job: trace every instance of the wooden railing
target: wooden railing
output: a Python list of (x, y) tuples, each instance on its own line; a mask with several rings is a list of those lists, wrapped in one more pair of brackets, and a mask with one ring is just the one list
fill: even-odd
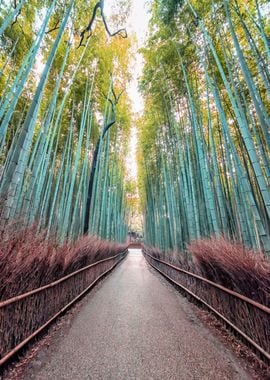
[(7, 300), (0, 303), (0, 366), (7, 362), (9, 359), (44, 329), (62, 313), (66, 310), (81, 297), (102, 277), (114, 268), (126, 255), (127, 251), (117, 255), (94, 263), (83, 268), (47, 285), (26, 293)]
[(151, 255), (144, 250), (143, 253), (149, 264), (169, 280), (182, 289), (187, 294), (208, 308), (229, 326), (268, 363), (270, 364), (270, 308), (225, 287), (196, 274), (180, 268), (157, 258)]

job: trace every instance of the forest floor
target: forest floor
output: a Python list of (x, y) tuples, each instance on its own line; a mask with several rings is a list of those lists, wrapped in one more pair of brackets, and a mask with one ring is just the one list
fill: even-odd
[(197, 307), (188, 302), (174, 287), (148, 265), (139, 250), (131, 250), (126, 260), (84, 298), (69, 317), (69, 323), (65, 323), (54, 332), (47, 343), (36, 349), (30, 360), (26, 361), (19, 371), (15, 369), (11, 375), (13, 379), (60, 380), (122, 380), (136, 379), (140, 380), (161, 379), (178, 380), (182, 379), (215, 380), (223, 379), (238, 380), (252, 378), (243, 367), (241, 361), (233, 353), (201, 319), (196, 311)]

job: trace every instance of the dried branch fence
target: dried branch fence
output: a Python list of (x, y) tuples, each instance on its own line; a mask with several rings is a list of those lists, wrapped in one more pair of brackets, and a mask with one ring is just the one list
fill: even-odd
[(166, 262), (151, 255), (144, 249), (144, 255), (150, 265), (160, 272), (164, 276), (179, 287), (186, 293), (201, 304), (205, 305), (209, 309), (213, 312), (228, 325), (255, 350), (255, 351), (265, 361), (270, 364), (270, 308), (236, 292), (196, 274), (180, 268)]
[(103, 276), (113, 269), (119, 262), (125, 258), (127, 250), (114, 256), (101, 260), (76, 271), (52, 283), (26, 293), (7, 300), (0, 303), (0, 366), (7, 362), (10, 358), (45, 328), (55, 319), (83, 295)]

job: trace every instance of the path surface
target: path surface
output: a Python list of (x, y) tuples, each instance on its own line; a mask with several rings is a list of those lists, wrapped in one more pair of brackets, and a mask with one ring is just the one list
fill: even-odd
[(186, 379), (211, 380), (228, 379), (233, 380), (250, 379), (230, 352), (214, 337), (194, 314), (192, 305), (184, 298), (178, 292), (147, 264), (139, 251), (132, 250), (125, 261), (107, 277), (98, 289), (89, 294), (85, 303), (67, 331), (61, 332), (61, 337), (53, 338), (49, 348), (29, 365), (22, 379), (53, 380), (127, 380), (131, 379), (146, 380), (173, 380)]

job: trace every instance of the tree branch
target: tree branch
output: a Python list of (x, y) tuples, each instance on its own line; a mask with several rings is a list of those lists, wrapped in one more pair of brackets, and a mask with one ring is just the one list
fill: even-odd
[(95, 6), (93, 11), (92, 16), (87, 27), (81, 32), (80, 37), (80, 42), (78, 48), (82, 46), (85, 46), (85, 44), (83, 44), (84, 38), (86, 33), (88, 32), (89, 34), (87, 38), (89, 38), (91, 36), (92, 32), (92, 26), (95, 20), (98, 8), (100, 8), (101, 4), (99, 1)]
[(125, 28), (120, 29), (117, 31), (113, 33), (111, 33), (108, 27), (104, 13), (102, 9), (101, 10), (101, 14), (104, 26), (105, 26), (105, 29), (110, 37), (113, 37), (117, 35), (121, 36), (122, 38), (126, 38), (128, 37), (127, 32)]
[(44, 33), (47, 34), (48, 34), (60, 28), (59, 27), (60, 20), (58, 20), (53, 28), (52, 28), (46, 32)]
[(114, 101), (107, 97), (105, 98), (110, 102), (111, 106), (112, 114), (111, 120), (108, 123), (104, 128), (102, 134), (102, 138), (103, 138), (110, 128), (115, 124), (116, 120), (116, 112), (115, 114), (116, 107), (124, 91), (124, 89), (120, 92), (118, 96), (116, 94), (113, 85), (111, 90), (114, 98)]
[(90, 38), (92, 34), (92, 28), (94, 21), (95, 21), (98, 9), (100, 8), (102, 20), (106, 31), (109, 36), (113, 37), (117, 35), (121, 36), (122, 38), (126, 38), (128, 37), (127, 32), (125, 28), (120, 29), (117, 31), (113, 33), (111, 33), (108, 27), (106, 19), (104, 13), (104, 0), (100, 0), (102, 1), (97, 2), (95, 6), (93, 11), (92, 16), (87, 27), (80, 33), (80, 40), (78, 48), (82, 46), (87, 46), (84, 44), (85, 34), (88, 33), (88, 35), (86, 39)]
[(21, 13), (21, 9), (20, 9), (16, 16), (14, 21), (12, 22), (11, 26), (12, 26), (17, 23), (18, 19), (18, 17), (19, 17)]
[(114, 114), (114, 119), (109, 122), (104, 129), (102, 134), (102, 138), (104, 138), (104, 137), (110, 128), (115, 124), (116, 120), (115, 116)]
[(91, 169), (88, 186), (88, 190), (86, 204), (86, 209), (84, 223), (84, 234), (88, 233), (89, 229), (89, 224), (90, 208), (92, 199), (93, 191), (93, 187), (95, 175), (97, 169), (98, 153), (99, 155), (100, 145), (102, 140), (111, 127), (116, 123), (116, 106), (120, 98), (124, 91), (123, 89), (117, 97), (113, 85), (113, 79), (112, 81), (112, 86), (111, 90), (114, 100), (111, 99), (102, 92), (106, 99), (110, 102), (112, 111), (111, 120), (104, 126), (97, 143), (95, 148), (93, 157), (92, 162)]

